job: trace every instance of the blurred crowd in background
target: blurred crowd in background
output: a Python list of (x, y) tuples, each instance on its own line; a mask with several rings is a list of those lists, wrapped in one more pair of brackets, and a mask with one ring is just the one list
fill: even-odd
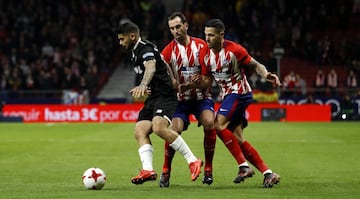
[[(167, 8), (162, 0), (25, 0), (0, 1), (0, 89), (8, 95), (16, 95), (19, 90), (51, 90), (68, 89), (80, 91), (86, 89), (94, 98), (123, 57), (123, 52), (119, 49), (114, 29), (118, 24), (128, 20), (135, 21), (141, 28), (143, 37), (156, 43), (160, 50), (172, 39), (167, 26)], [(311, 74), (312, 80), (302, 78), (300, 74), (307, 69), (301, 66), (283, 75), (280, 79), (284, 82), (283, 95), (306, 95), (306, 88), (313, 87), (323, 88), (328, 87), (332, 93), (336, 93), (340, 79), (347, 79), (342, 86), (358, 88), (360, 79), (360, 0), (294, 0), (290, 1), (282, 0), (184, 0), (178, 10), (184, 13), (190, 24), (189, 35), (203, 38), (203, 27), (208, 18), (221, 18), (227, 27), (225, 38), (238, 42), (248, 49), (249, 53), (268, 67), (270, 71), (277, 72), (277, 64), (273, 54), (273, 47), (281, 47), (285, 49), (284, 60), (288, 57), (295, 57), (317, 65), (317, 70), (324, 75)], [(256, 76), (252, 76), (250, 80), (254, 87), (263, 90), (272, 89)], [(336, 77), (338, 68), (334, 67), (330, 75), (322, 73), (324, 65), (327, 72), (333, 66), (340, 66), (346, 70), (345, 77)]]

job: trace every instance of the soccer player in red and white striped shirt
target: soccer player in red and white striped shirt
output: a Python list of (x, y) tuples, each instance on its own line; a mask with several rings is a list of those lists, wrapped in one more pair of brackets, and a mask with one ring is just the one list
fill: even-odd
[[(205, 162), (203, 183), (210, 185), (213, 181), (212, 176), (212, 164), (216, 139), (216, 131), (214, 127), (214, 121), (215, 117), (214, 112), (214, 103), (213, 103), (209, 88), (199, 89), (189, 80), (195, 75), (200, 75), (201, 69), (199, 61), (199, 50), (207, 45), (205, 41), (199, 38), (189, 36), (187, 32), (189, 25), (184, 15), (179, 12), (173, 12), (168, 19), (168, 25), (171, 33), (174, 39), (163, 49), (162, 54), (164, 59), (169, 65), (177, 82), (176, 82), (178, 90), (177, 94), (179, 103), (173, 116), (172, 123), (172, 128), (180, 134), (187, 129), (190, 123), (189, 115), (193, 114), (199, 122), (204, 127), (204, 144)], [(160, 187), (168, 187), (171, 169), (171, 164), (175, 151), (170, 147), (168, 143), (165, 143), (165, 150), (163, 170), (160, 180)]]
[(250, 56), (245, 48), (239, 44), (224, 39), (225, 29), (224, 23), (219, 19), (211, 19), (206, 23), (204, 32), (208, 46), (202, 49), (200, 53), (200, 60), (203, 78), (195, 77), (191, 80), (198, 83), (200, 88), (209, 86), (212, 79), (217, 83), (221, 90), (223, 100), (216, 115), (215, 126), (219, 137), (237, 161), (239, 168), (238, 176), (234, 179), (234, 183), (239, 183), (248, 177), (252, 177), (254, 172), (247, 162), (246, 159), (264, 174), (263, 188), (269, 188), (278, 183), (281, 177), (272, 171), (264, 162), (256, 150), (243, 136), (243, 130), (247, 125), (247, 120), (245, 116), (246, 109), (252, 101), (252, 90), (247, 80), (245, 73), (245, 67), (253, 67), (257, 73), (264, 78), (274, 84), (274, 86), (279, 86), (280, 82), (278, 76), (267, 71), (266, 67)]

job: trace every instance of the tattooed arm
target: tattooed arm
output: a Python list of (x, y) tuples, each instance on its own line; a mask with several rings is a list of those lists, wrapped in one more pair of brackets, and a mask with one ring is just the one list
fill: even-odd
[(142, 81), (141, 81), (140, 85), (137, 86), (131, 90), (129, 91), (131, 92), (133, 97), (138, 98), (144, 96), (147, 92), (147, 87), (150, 82), (152, 79), (156, 70), (156, 61), (154, 60), (149, 60), (144, 62), (145, 69)]

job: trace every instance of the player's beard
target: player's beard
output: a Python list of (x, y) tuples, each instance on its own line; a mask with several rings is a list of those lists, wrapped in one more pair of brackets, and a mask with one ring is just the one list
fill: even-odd
[(130, 43), (128, 46), (127, 50), (132, 50), (135, 45), (136, 44)]
[(184, 37), (184, 36), (180, 34), (176, 34), (175, 37), (176, 40), (180, 43), (184, 43), (186, 39), (186, 37)]
[(213, 48), (214, 47), (213, 42), (207, 41), (206, 41), (208, 45), (209, 48)]
[(210, 41), (207, 41), (208, 47), (212, 49), (217, 51), (221, 49), (222, 45), (222, 43), (216, 39), (211, 40), (213, 41), (208, 40)]

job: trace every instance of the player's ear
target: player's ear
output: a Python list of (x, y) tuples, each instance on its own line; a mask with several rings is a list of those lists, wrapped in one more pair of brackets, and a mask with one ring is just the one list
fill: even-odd
[(130, 33), (129, 36), (130, 40), (135, 41), (136, 39), (136, 33)]
[(189, 24), (190, 23), (186, 22), (184, 24), (185, 29), (188, 30)]
[(225, 32), (224, 31), (220, 31), (219, 35), (220, 34), (222, 36), (226, 35), (225, 34)]

